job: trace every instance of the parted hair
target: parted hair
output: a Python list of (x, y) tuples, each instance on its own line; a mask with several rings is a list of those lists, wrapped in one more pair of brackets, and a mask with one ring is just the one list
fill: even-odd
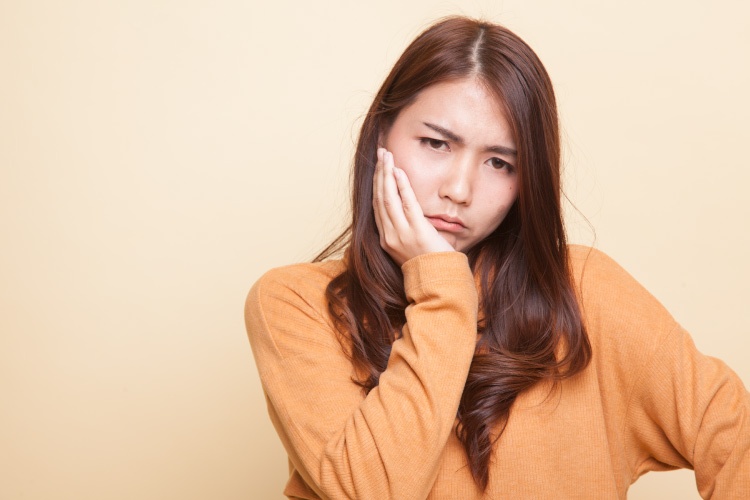
[(550, 78), (534, 51), (516, 35), (500, 25), (462, 17), (448, 17), (434, 24), (419, 35), (403, 52), (380, 88), (365, 117), (357, 142), (351, 181), (352, 224), (313, 260), (320, 261), (344, 250), (346, 267), (328, 286), (326, 293), (332, 318), (359, 377), (354, 380), (367, 393), (378, 385), (380, 375), (386, 368), (391, 349), (406, 322), (405, 309), (407, 305), (401, 269), (381, 247), (372, 205), (373, 178), (379, 137), (393, 123), (400, 111), (411, 104), (423, 89), (435, 84), (469, 77), (480, 78), (502, 106), (515, 139), (520, 190), (517, 199), (502, 223), (493, 233), (466, 252), (473, 271), (478, 278), (480, 300), (477, 344), (458, 410), (456, 433), (466, 452), (472, 476), (481, 489), (487, 488), (494, 441), (500, 439), (517, 396), (542, 380), (558, 381), (582, 371), (590, 361), (591, 349), (572, 282), (561, 205), (561, 156), (557, 108)]

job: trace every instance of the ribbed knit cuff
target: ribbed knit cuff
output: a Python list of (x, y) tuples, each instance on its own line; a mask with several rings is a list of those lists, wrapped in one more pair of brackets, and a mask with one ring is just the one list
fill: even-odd
[(416, 290), (434, 282), (453, 282), (475, 288), (473, 276), (469, 265), (467, 256), (461, 252), (453, 251), (451, 252), (438, 252), (423, 254), (406, 261), (401, 268), (404, 278), (404, 286), (407, 296), (411, 295)]

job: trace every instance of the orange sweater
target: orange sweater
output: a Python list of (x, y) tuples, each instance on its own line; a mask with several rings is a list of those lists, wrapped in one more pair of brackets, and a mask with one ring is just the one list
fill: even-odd
[[(463, 499), (482, 498), (469, 472), (465, 452), (453, 432), (459, 401), (476, 343), (477, 289), (465, 255), (457, 252), (422, 254), (402, 266), (408, 303), (403, 337), (394, 342), (388, 365), (377, 386), (366, 398), (351, 380), (353, 371), (328, 318), (324, 289), (331, 279), (343, 269), (340, 261), (289, 266), (267, 272), (251, 290), (246, 303), (246, 324), (271, 418), (289, 456), (291, 475), (284, 493), (291, 498), (422, 499)], [(702, 497), (750, 499), (750, 396), (739, 378), (722, 362), (698, 352), (689, 336), (645, 289), (603, 253), (583, 247), (571, 247), (571, 262), (593, 350), (593, 361), (583, 372), (564, 382), (551, 394), (549, 384), (540, 384), (517, 397), (505, 431), (495, 446), (489, 485), (483, 498), (504, 499), (535, 498), (625, 498), (629, 485), (646, 471), (693, 467)]]

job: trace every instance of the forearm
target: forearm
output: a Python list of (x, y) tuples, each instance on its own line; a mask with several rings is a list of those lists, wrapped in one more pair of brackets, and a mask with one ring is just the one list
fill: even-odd
[[(404, 270), (406, 292), (410, 302), (406, 312), (407, 321), (401, 338), (394, 342), (387, 368), (381, 375), (379, 385), (364, 398), (361, 388), (352, 383), (352, 365), (339, 346), (319, 339), (333, 339), (332, 332), (319, 329), (322, 325), (309, 322), (310, 313), (301, 311), (299, 324), (287, 298), (277, 301), (259, 289), (249, 298), (248, 329), (264, 387), (268, 396), (276, 427), (295, 466), (306, 482), (320, 497), (341, 498), (420, 498), (427, 495), (434, 481), (442, 451), (454, 423), (458, 405), (475, 346), (477, 305), (475, 285), (464, 254), (452, 253), (424, 255), (405, 263)], [(297, 329), (305, 325), (316, 330), (305, 336), (315, 342), (284, 344), (284, 340), (299, 333), (280, 331), (290, 326)], [(276, 324), (276, 314), (267, 314), (278, 303), (285, 320)]]

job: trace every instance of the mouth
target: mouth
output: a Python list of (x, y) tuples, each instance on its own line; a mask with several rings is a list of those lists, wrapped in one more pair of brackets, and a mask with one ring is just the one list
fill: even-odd
[(454, 233), (460, 232), (466, 229), (466, 227), (461, 219), (440, 214), (442, 215), (426, 215), (427, 220), (439, 231), (444, 231)]

